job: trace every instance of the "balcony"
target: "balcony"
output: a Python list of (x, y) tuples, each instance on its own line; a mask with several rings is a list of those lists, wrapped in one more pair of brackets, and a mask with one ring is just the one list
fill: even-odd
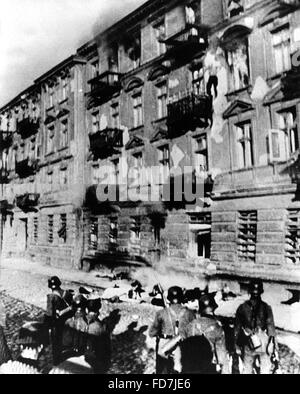
[(207, 95), (197, 95), (191, 92), (190, 94), (174, 102), (168, 104), (168, 119), (167, 117), (168, 133), (170, 138), (174, 138), (179, 136), (190, 130), (194, 130), (196, 127), (200, 127), (207, 126), (209, 121), (212, 116), (212, 98)]
[(208, 45), (207, 32), (203, 29), (198, 26), (194, 25), (187, 24), (181, 31), (170, 37), (166, 38), (162, 36), (160, 37), (160, 41), (166, 44), (166, 56), (177, 59), (184, 59), (195, 54), (206, 50)]
[(22, 120), (17, 122), (17, 133), (21, 135), (22, 139), (28, 138), (29, 137), (37, 133), (39, 128), (39, 120), (34, 120), (28, 117), (23, 119)]
[(36, 211), (36, 207), (38, 204), (40, 195), (36, 193), (27, 193), (25, 194), (16, 196), (15, 203), (18, 208), (25, 212)]
[(121, 87), (120, 79), (121, 75), (120, 73), (109, 71), (107, 71), (92, 79), (88, 82), (91, 87), (90, 96), (94, 99), (98, 100), (101, 102), (103, 102), (111, 97), (116, 92), (120, 91)]
[(29, 160), (27, 157), (27, 159), (20, 161), (16, 161), (15, 171), (19, 176), (21, 178), (25, 178), (29, 176), (33, 175), (37, 172), (38, 168), (38, 164), (37, 160)]
[(123, 148), (123, 131), (119, 129), (111, 128), (107, 128), (103, 130), (100, 130), (94, 134), (89, 134), (90, 144), (90, 149), (93, 153), (94, 159), (103, 158), (107, 157), (116, 152), (118, 148)]
[(13, 133), (8, 131), (0, 131), (0, 151), (2, 151), (9, 148), (12, 144), (13, 140)]
[(1, 169), (0, 170), (0, 184), (7, 184), (9, 181), (9, 173), (7, 169), (3, 168)]

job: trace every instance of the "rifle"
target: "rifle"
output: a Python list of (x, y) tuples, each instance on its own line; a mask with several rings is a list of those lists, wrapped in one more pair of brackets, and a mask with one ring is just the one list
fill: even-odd
[(161, 295), (163, 303), (163, 307), (166, 308), (167, 306), (167, 301), (164, 294), (164, 291), (160, 283), (157, 284), (158, 291)]

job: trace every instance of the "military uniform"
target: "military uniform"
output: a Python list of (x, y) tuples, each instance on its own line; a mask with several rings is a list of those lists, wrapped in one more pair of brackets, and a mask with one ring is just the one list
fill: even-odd
[[(47, 310), (46, 314), (47, 318), (51, 331), (52, 352), (53, 356), (53, 361), (56, 365), (60, 360), (61, 350), (61, 346), (63, 330), (64, 325), (66, 321), (72, 314), (71, 304), (72, 300), (72, 296), (70, 292), (57, 289), (52, 293), (47, 295)], [(63, 312), (64, 312), (60, 317), (59, 314)]]
[(157, 337), (157, 373), (172, 373), (173, 369), (173, 361), (171, 357), (164, 358), (159, 355), (162, 351), (163, 347), (172, 339), (179, 335), (183, 334), (185, 328), (191, 321), (195, 319), (194, 313), (186, 308), (179, 304), (173, 304), (168, 307), (164, 309), (157, 312), (155, 319), (149, 331), (150, 337)]
[(10, 360), (11, 356), (7, 343), (4, 332), (4, 328), (6, 325), (6, 316), (4, 307), (0, 302), (0, 365)]
[[(199, 316), (194, 320), (187, 326), (185, 328), (182, 336), (186, 339), (190, 337), (203, 336), (207, 339), (211, 347), (211, 353), (212, 359), (207, 361), (208, 363), (213, 364), (220, 365), (221, 367), (222, 374), (230, 374), (230, 370), (229, 359), (228, 354), (226, 349), (225, 334), (221, 323), (214, 317), (210, 315), (205, 316)], [(201, 370), (204, 360), (202, 359), (203, 355), (199, 354), (195, 356), (200, 359), (195, 361), (199, 361), (199, 365), (201, 365)]]
[[(244, 367), (244, 374), (253, 374), (253, 365), (256, 357), (259, 356), (260, 360), (260, 370), (261, 374), (271, 374), (271, 366), (270, 355), (267, 354), (267, 349), (270, 337), (275, 337), (276, 333), (273, 315), (271, 307), (266, 303), (261, 300), (256, 301), (252, 300), (248, 300), (238, 308), (236, 315), (235, 332), (236, 344), (241, 348)], [(261, 344), (260, 346), (254, 349), (250, 339), (251, 334), (256, 334)]]

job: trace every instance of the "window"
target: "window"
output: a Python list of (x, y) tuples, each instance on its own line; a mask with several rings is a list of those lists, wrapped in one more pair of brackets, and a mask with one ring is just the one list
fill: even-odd
[(272, 40), (274, 57), (276, 74), (278, 74), (288, 70), (291, 68), (291, 60), (290, 58), (291, 54), (291, 50), (290, 33), (289, 28), (284, 28), (272, 34)]
[(167, 116), (167, 84), (165, 83), (163, 84), (158, 86), (157, 89), (157, 109), (158, 113), (157, 114), (159, 119), (163, 118)]
[(61, 84), (62, 94), (62, 100), (66, 100), (68, 96), (68, 80), (65, 76), (65, 78), (62, 78)]
[(50, 191), (52, 190), (53, 180), (53, 171), (49, 172), (48, 171), (47, 178), (47, 182), (48, 190)]
[(138, 127), (143, 125), (143, 112), (142, 99), (142, 95), (140, 92), (140, 94), (133, 96), (133, 114), (134, 128)]
[(248, 168), (253, 166), (253, 154), (252, 131), (252, 127), (251, 122), (247, 122), (235, 125), (235, 129), (237, 146), (236, 157), (237, 161), (237, 165), (239, 169)]
[(34, 217), (33, 220), (33, 239), (36, 244), (38, 241), (38, 217)]
[(257, 224), (257, 211), (239, 211), (238, 214), (238, 237), (237, 241), (238, 255), (239, 260), (244, 261), (250, 261), (255, 262), (256, 254), (256, 246)]
[(100, 115), (99, 111), (92, 113), (92, 131), (93, 133), (97, 133), (100, 129)]
[(119, 179), (120, 168), (119, 167), (119, 159), (117, 159), (112, 161), (113, 167), (113, 183), (114, 185), (118, 185)]
[(90, 224), (89, 235), (89, 248), (93, 250), (97, 250), (98, 246), (98, 218), (91, 218)]
[(111, 113), (112, 127), (115, 129), (120, 129), (120, 123), (119, 108), (119, 104), (117, 103), (111, 106)]
[(300, 264), (300, 210), (294, 209), (296, 210), (289, 210), (287, 217), (286, 233), (285, 240), (285, 258), (288, 263), (296, 264)]
[(66, 243), (67, 239), (67, 215), (65, 214), (61, 214), (60, 217), (60, 227), (58, 231), (58, 234), (59, 238), (64, 242), (62, 243)]
[(131, 217), (130, 232), (130, 238), (132, 242), (136, 242), (140, 240), (141, 223), (140, 218), (141, 217), (133, 217), (132, 219)]
[(185, 8), (186, 18), (186, 23), (189, 24), (194, 25), (196, 22), (196, 14), (194, 9), (190, 6), (186, 6)]
[(60, 177), (59, 182), (60, 180), (60, 186), (63, 187), (67, 185), (68, 181), (68, 179), (67, 168), (64, 168), (60, 170)]
[(233, 41), (233, 48), (227, 51), (227, 61), (229, 66), (230, 72), (230, 89), (234, 91), (242, 89), (248, 86), (250, 78), (249, 65), (248, 43), (248, 39), (246, 36), (244, 39), (240, 38), (237, 42)]
[(209, 212), (199, 214), (199, 213), (192, 214), (190, 217), (190, 227), (191, 235), (190, 252), (192, 257), (199, 257), (203, 259), (209, 259), (211, 251), (211, 213)]
[(117, 244), (118, 234), (118, 219), (116, 218), (111, 218), (110, 223), (109, 240), (109, 241), (111, 245), (115, 245)]
[(52, 244), (54, 239), (53, 236), (53, 232), (54, 216), (52, 215), (48, 215), (48, 243), (51, 244)]
[(91, 79), (94, 78), (96, 78), (99, 74), (99, 62), (100, 61), (96, 60), (91, 63)]
[(166, 46), (163, 40), (165, 38), (166, 32), (165, 21), (164, 21), (159, 24), (155, 26), (155, 31), (157, 47), (157, 53), (159, 56), (165, 53), (166, 51)]
[(66, 119), (61, 122), (60, 133), (60, 147), (63, 148), (67, 147), (68, 145), (68, 120)]
[(163, 184), (168, 180), (170, 169), (170, 158), (169, 147), (170, 146), (166, 145), (165, 146), (158, 148), (158, 159), (160, 167), (160, 183)]
[(47, 145), (46, 149), (47, 153), (52, 153), (54, 150), (54, 141), (55, 129), (54, 125), (53, 125), (49, 127), (47, 131)]
[(271, 162), (278, 161), (285, 161), (294, 153), (299, 149), (299, 141), (297, 119), (297, 112), (296, 107), (293, 107), (284, 111), (281, 111), (276, 114), (276, 120), (278, 129), (273, 129), (269, 130), (268, 140), (270, 160)]
[(137, 194), (138, 192), (139, 194), (142, 180), (141, 177), (141, 171), (140, 171), (143, 166), (143, 156), (142, 152), (138, 152), (132, 155), (133, 160), (132, 163), (132, 169), (130, 172), (132, 177), (128, 180), (128, 187), (136, 187)]
[(207, 140), (206, 135), (204, 135), (199, 137), (196, 141), (197, 147), (195, 151), (195, 170), (198, 172), (207, 172), (208, 170), (208, 166), (207, 145)]
[(193, 93), (197, 95), (200, 95), (205, 93), (204, 71), (204, 70), (202, 66), (198, 68), (192, 70), (192, 83)]
[(49, 87), (48, 94), (49, 92), (49, 108), (52, 108), (54, 105), (54, 89), (53, 87)]

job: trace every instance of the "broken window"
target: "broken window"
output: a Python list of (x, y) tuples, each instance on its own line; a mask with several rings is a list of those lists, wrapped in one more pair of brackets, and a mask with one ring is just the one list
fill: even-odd
[(236, 16), (240, 15), (244, 13), (244, 5), (243, 7), (244, 0), (227, 0), (227, 13), (229, 18), (232, 18)]
[(159, 174), (160, 176), (160, 184), (162, 184), (166, 183), (169, 177), (170, 171), (170, 153), (168, 144), (158, 148), (158, 158), (160, 170)]
[(130, 229), (130, 238), (132, 242), (136, 242), (140, 240), (141, 230), (141, 221), (140, 217), (133, 217), (131, 218)]
[(61, 240), (65, 243), (66, 243), (67, 237), (67, 215), (65, 214), (61, 214), (60, 217), (60, 227), (58, 231), (58, 235)]
[(53, 215), (48, 215), (48, 243), (51, 244), (52, 244), (54, 239), (53, 234), (54, 217)]
[(285, 246), (285, 258), (288, 263), (296, 264), (300, 264), (300, 210), (297, 209), (293, 210), (288, 211), (286, 227)]
[(91, 218), (90, 222), (89, 237), (89, 248), (92, 250), (97, 250), (98, 246), (98, 218)]
[(55, 129), (54, 125), (52, 125), (48, 127), (47, 134), (47, 153), (52, 153), (54, 150), (54, 141)]
[(207, 144), (207, 139), (206, 135), (203, 135), (196, 138), (195, 160), (195, 164), (194, 162), (196, 172), (199, 173), (207, 172), (208, 170), (208, 165)]
[(34, 217), (33, 222), (33, 239), (36, 244), (38, 240), (38, 217)]
[(252, 129), (252, 125), (250, 121), (235, 125), (236, 145), (236, 151), (237, 165), (238, 169), (242, 169), (252, 167), (254, 163), (253, 158), (253, 152)]
[(132, 63), (132, 68), (134, 69), (140, 66), (141, 64), (141, 32), (139, 31), (130, 35), (130, 37), (127, 37), (126, 44), (125, 42), (125, 47), (127, 51), (128, 56)]
[(190, 255), (193, 257), (199, 257), (203, 259), (209, 259), (211, 251), (211, 212), (205, 212), (203, 213), (196, 213), (190, 215), (190, 222), (189, 226), (191, 233), (191, 239), (189, 247), (190, 251)]
[(100, 129), (100, 115), (99, 111), (97, 111), (92, 113), (92, 132), (93, 134), (98, 132)]
[(111, 218), (110, 223), (109, 240), (109, 241), (111, 245), (115, 245), (117, 244), (118, 236), (118, 219), (116, 218)]
[(227, 50), (227, 61), (229, 66), (230, 72), (230, 78), (229, 82), (230, 86), (230, 89), (234, 91), (242, 89), (249, 85), (249, 65), (248, 42), (248, 37), (238, 38), (237, 42), (234, 39), (230, 46)]
[(139, 194), (140, 192), (141, 187), (142, 179), (141, 169), (143, 168), (143, 153), (141, 152), (137, 152), (132, 155), (132, 167), (130, 172), (131, 176), (128, 180), (128, 184), (129, 188), (136, 187), (136, 193)]
[(238, 259), (241, 261), (250, 261), (255, 262), (256, 256), (256, 248), (257, 226), (257, 211), (239, 211), (238, 214), (238, 226), (237, 245)]
[(291, 67), (291, 45), (290, 32), (288, 27), (272, 33), (272, 40), (274, 57), (276, 74), (279, 74), (290, 69)]

